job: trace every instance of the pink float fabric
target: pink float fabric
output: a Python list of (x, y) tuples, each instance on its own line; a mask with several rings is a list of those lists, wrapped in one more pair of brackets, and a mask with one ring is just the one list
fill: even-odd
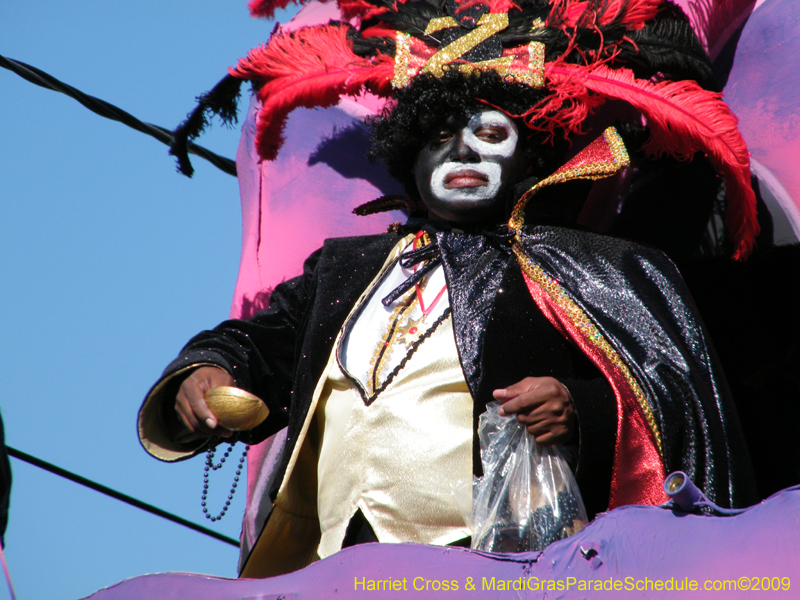
[[(674, 0), (690, 18), (700, 39), (705, 41), (712, 60), (725, 64), (733, 55), (730, 70), (724, 90), (724, 98), (739, 119), (739, 126), (751, 154), (751, 171), (775, 198), (778, 206), (769, 206), (772, 211), (779, 207), (792, 227), (796, 238), (800, 239), (800, 172), (796, 166), (800, 143), (800, 81), (797, 58), (800, 54), (800, 4), (791, 0)], [(717, 15), (709, 21), (702, 17), (703, 13)]]
[(758, 3), (745, 24), (738, 42), (733, 64), (725, 90), (725, 98), (740, 120), (740, 128), (750, 150), (753, 172), (773, 195), (793, 227), (796, 237), (800, 238), (800, 171), (797, 167), (797, 158), (800, 154), (800, 77), (797, 58), (800, 54), (800, 4), (792, 0), (766, 0)]

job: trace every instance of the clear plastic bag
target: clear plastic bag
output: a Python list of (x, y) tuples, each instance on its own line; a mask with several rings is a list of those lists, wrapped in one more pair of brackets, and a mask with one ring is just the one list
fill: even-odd
[(520, 552), (541, 550), (554, 541), (565, 538), (581, 530), (587, 523), (586, 511), (572, 472), (561, 449), (557, 447), (541, 447), (536, 444), (532, 435), (512, 416), (501, 416), (497, 413), (501, 402), (492, 402), (487, 407), (487, 412), (481, 415), (479, 423), (479, 435), (484, 476), (473, 480), (471, 502), (458, 501), (458, 493), (454, 490), (458, 502), (465, 513), (466, 504), (471, 504), (471, 513), (467, 521), (473, 531), (471, 548), (494, 552)]

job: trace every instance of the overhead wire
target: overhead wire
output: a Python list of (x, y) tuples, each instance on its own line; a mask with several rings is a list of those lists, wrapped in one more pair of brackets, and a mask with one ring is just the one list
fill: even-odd
[(156, 515), (183, 526), (234, 546), (240, 547), (240, 543), (236, 540), (156, 507), (64, 469), (53, 464), (6, 445), (8, 455), (23, 461), (104, 494), (150, 513)]
[[(141, 121), (129, 113), (105, 101), (85, 93), (28, 64), (0, 55), (0, 65), (30, 82), (47, 89), (60, 92), (74, 99), (93, 112), (103, 117), (120, 122), (138, 131), (146, 134), (171, 147), (175, 139), (171, 131), (160, 126)], [(217, 154), (201, 146), (188, 142), (187, 147), (189, 152), (205, 159), (224, 172), (233, 176), (237, 175), (235, 161)]]

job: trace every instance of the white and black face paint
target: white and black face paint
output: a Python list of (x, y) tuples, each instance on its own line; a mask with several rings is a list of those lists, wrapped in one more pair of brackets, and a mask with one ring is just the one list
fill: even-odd
[(506, 191), (519, 177), (522, 162), (518, 148), (519, 133), (513, 121), (503, 113), (495, 110), (487, 110), (473, 115), (465, 126), (455, 126), (448, 122), (420, 152), (413, 169), (418, 190), (432, 217), (456, 223), (474, 223), (490, 220), (501, 220), (505, 217), (503, 203)]

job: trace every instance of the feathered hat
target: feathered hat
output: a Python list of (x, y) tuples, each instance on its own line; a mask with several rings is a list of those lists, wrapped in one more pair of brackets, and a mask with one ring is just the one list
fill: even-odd
[[(288, 114), (297, 107), (326, 107), (335, 105), (343, 95), (357, 95), (365, 91), (387, 98), (425, 72), (437, 78), (454, 68), (465, 74), (491, 69), (508, 82), (546, 91), (546, 95), (520, 115), (529, 128), (567, 137), (580, 132), (588, 117), (608, 101), (621, 101), (636, 109), (648, 126), (650, 137), (641, 149), (650, 156), (668, 155), (685, 160), (702, 151), (725, 182), (727, 198), (726, 227), (734, 243), (734, 258), (743, 259), (752, 251), (758, 230), (747, 148), (737, 126), (737, 121), (717, 90), (710, 61), (681, 10), (664, 0), (398, 0), (336, 0), (345, 21), (274, 34), (267, 44), (255, 48), (208, 94), (182, 130), (185, 140), (201, 130), (205, 111), (231, 112), (218, 100), (244, 80), (254, 81), (262, 105), (258, 120), (257, 150), (264, 160), (274, 160), (283, 142), (282, 132)], [(269, 17), (289, 0), (254, 0), (249, 4), (253, 15)]]

